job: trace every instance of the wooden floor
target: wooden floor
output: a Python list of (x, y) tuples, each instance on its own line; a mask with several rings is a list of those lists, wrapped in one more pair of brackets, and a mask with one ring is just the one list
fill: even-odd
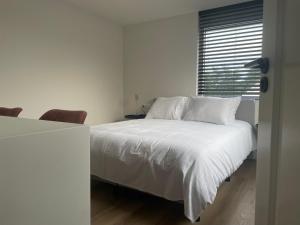
[[(183, 206), (180, 204), (161, 199), (160, 198), (124, 188), (120, 188), (116, 194), (112, 185), (92, 181), (92, 186), (91, 205), (92, 225), (179, 225), (192, 224), (184, 217), (183, 210)], [(254, 217), (255, 213), (254, 209), (255, 201), (255, 170), (256, 166), (254, 161), (250, 160), (245, 162), (237, 172), (233, 176), (230, 183), (224, 183), (220, 188), (215, 203), (207, 208), (201, 216), (201, 221), (196, 225), (254, 225)]]

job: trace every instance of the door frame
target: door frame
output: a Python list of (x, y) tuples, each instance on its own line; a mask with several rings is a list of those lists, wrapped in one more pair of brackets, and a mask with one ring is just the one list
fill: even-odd
[(270, 58), (270, 70), (267, 75), (269, 79), (269, 89), (267, 93), (262, 93), (260, 98), (259, 115), (258, 142), (256, 181), (257, 181), (256, 196), (255, 225), (274, 225), (275, 221), (276, 191), (277, 193), (277, 178), (279, 154), (280, 138), (281, 133), (280, 129), (281, 119), (280, 115), (281, 95), (281, 80), (282, 70), (283, 48), (283, 33), (284, 29), (283, 25), (283, 21), (285, 10), (284, 0), (264, 0), (264, 19), (263, 56)]

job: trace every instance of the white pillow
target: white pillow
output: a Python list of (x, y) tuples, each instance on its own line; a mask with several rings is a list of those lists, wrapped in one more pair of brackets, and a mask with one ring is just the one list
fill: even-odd
[(188, 98), (186, 97), (171, 97), (169, 98), (159, 97), (154, 103), (147, 114), (146, 119), (157, 119), (176, 120), (181, 120)]
[(210, 97), (198, 96), (200, 97), (190, 97), (187, 109), (185, 114), (183, 120), (192, 121), (199, 121), (213, 123), (223, 125), (229, 124), (235, 121), (235, 115), (241, 100), (241, 97), (228, 98)]

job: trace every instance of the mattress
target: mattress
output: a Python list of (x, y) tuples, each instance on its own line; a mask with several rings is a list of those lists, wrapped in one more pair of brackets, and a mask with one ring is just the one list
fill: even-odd
[(190, 221), (195, 222), (207, 205), (212, 204), (216, 196), (218, 188), (222, 182), (237, 170), (250, 153), (256, 146), (256, 138), (252, 127), (249, 123), (238, 120), (229, 125), (218, 125), (209, 123), (172, 120), (159, 120), (141, 119), (107, 124), (91, 127), (91, 174), (105, 180), (159, 196), (172, 201), (184, 201), (184, 214)]

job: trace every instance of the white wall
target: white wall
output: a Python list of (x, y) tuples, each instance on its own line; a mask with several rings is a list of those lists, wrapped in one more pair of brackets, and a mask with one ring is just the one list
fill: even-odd
[[(197, 13), (151, 22), (136, 25), (132, 25), (125, 27), (124, 36), (124, 43), (125, 47), (124, 54), (125, 55), (124, 62), (124, 89), (125, 113), (134, 113), (140, 110), (140, 106), (150, 101), (154, 98), (158, 96), (191, 95), (196, 95), (197, 67), (197, 52), (198, 30), (198, 20)], [(138, 95), (138, 100), (136, 101), (135, 95)]]
[(123, 115), (123, 31), (121, 27), (96, 16), (84, 10), (57, 0), (1, 0), (0, 5), (0, 106), (20, 106), (25, 109), (21, 116), (31, 118), (38, 118), (42, 113), (51, 108), (82, 109), (88, 112), (87, 122), (92, 124), (116, 120)]

